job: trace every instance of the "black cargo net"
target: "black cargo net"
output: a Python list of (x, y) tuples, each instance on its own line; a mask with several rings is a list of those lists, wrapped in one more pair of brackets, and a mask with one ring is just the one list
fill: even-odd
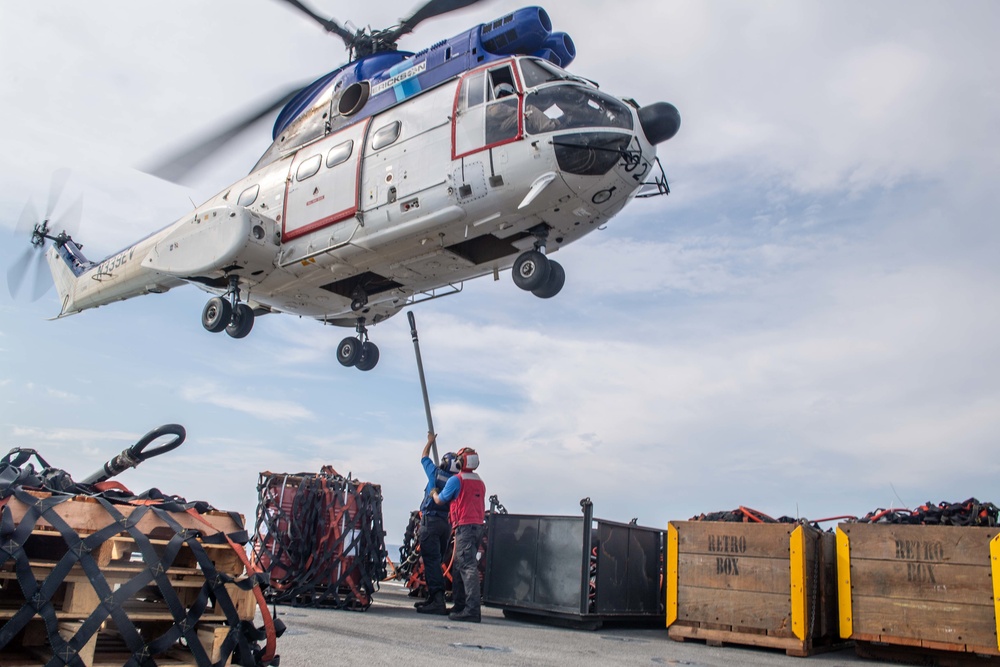
[(942, 502), (935, 504), (929, 502), (914, 509), (877, 509), (858, 519), (858, 523), (883, 523), (960, 526), (994, 527), (1000, 524), (1000, 509), (992, 503), (979, 501), (974, 497), (963, 502), (955, 503)]
[(372, 603), (372, 596), (385, 576), (387, 555), (384, 539), (381, 486), (344, 478), (329, 466), (324, 466), (319, 473), (280, 474), (265, 472), (259, 476), (257, 514), (252, 554), (253, 562), (271, 575), (266, 599), (276, 604), (338, 608), (365, 611)]
[[(214, 511), (206, 502), (190, 502), (152, 489), (137, 496), (113, 481), (90, 485), (75, 483), (66, 472), (51, 467), (34, 450), (14, 449), (0, 461), (0, 662), (80, 667), (94, 663), (143, 667), (167, 664), (228, 665), (278, 665), (274, 644), (277, 633), (262, 599), (261, 586), (267, 579), (250, 569), (243, 545), (249, 541), (239, 514)], [(265, 626), (256, 629), (252, 620), (259, 602)], [(33, 456), (40, 468), (29, 462)]]
[(775, 519), (759, 511), (740, 505), (737, 509), (729, 511), (721, 511), (698, 515), (689, 519), (692, 521), (712, 521), (733, 522), (756, 523), (808, 523), (808, 521), (803, 519), (797, 519), (785, 516)]

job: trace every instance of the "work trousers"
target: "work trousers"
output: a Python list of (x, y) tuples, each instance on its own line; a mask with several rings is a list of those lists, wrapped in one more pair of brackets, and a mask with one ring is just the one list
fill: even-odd
[(444, 593), (445, 587), (442, 566), (442, 561), (451, 533), (450, 523), (447, 516), (428, 513), (424, 512), (421, 518), (419, 537), (419, 546), (424, 565), (425, 579), (428, 591), (428, 600), (437, 592)]
[(481, 612), (480, 580), (478, 562), (479, 547), (482, 541), (484, 526), (480, 525), (461, 525), (456, 528), (455, 549), (455, 556), (452, 573), (453, 595), (454, 605), (460, 608), (464, 607), (465, 613), (478, 616)]

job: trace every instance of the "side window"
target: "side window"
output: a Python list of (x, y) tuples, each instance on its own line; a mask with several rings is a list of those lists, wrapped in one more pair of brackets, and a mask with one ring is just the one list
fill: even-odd
[(488, 99), (491, 101), (501, 99), (508, 96), (514, 95), (516, 91), (515, 83), (511, 66), (507, 65), (489, 71), (489, 78)]
[(259, 184), (256, 184), (245, 189), (240, 195), (236, 206), (247, 207), (254, 203), (259, 193)]
[(348, 140), (331, 148), (326, 159), (326, 165), (329, 169), (346, 161), (350, 158), (353, 151), (353, 140)]
[(486, 118), (485, 137), (486, 145), (491, 145), (516, 138), (520, 129), (519, 98), (516, 93), (515, 81), (511, 66), (507, 65), (489, 70), (488, 77)]
[(485, 101), (484, 88), (484, 84), (485, 72), (479, 72), (466, 77), (463, 81), (463, 90), (460, 98), (465, 104), (465, 108), (471, 108), (480, 105)]
[(400, 134), (401, 126), (401, 122), (397, 120), (387, 125), (382, 127), (375, 132), (372, 137), (371, 144), (373, 150), (378, 150), (391, 144), (397, 140)]
[(296, 177), (297, 181), (304, 181), (317, 173), (322, 163), (322, 155), (316, 155), (302, 162), (297, 169)]

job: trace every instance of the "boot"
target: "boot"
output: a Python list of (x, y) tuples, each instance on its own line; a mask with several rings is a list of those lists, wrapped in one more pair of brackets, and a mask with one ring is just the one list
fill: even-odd
[(437, 591), (433, 596), (428, 599), (427, 603), (417, 608), (417, 612), (423, 614), (446, 615), (448, 614), (443, 591)]

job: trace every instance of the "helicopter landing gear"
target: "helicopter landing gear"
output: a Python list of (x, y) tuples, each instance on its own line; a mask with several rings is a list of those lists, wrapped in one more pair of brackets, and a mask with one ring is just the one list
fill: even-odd
[(358, 318), (357, 329), (357, 337), (348, 337), (343, 339), (337, 347), (337, 360), (345, 367), (353, 366), (363, 371), (372, 370), (377, 364), (380, 356), (379, 349), (374, 343), (368, 340), (365, 318)]
[(536, 296), (540, 298), (551, 298), (560, 292), (565, 282), (565, 271), (560, 264), (547, 258), (544, 253), (545, 245), (548, 234), (548, 227), (532, 230), (536, 237), (534, 249), (523, 253), (516, 258), (512, 268), (512, 275), (514, 283), (523, 290), (532, 292)]
[(224, 330), (231, 338), (242, 338), (248, 335), (252, 329), (255, 317), (253, 309), (247, 304), (239, 301), (239, 277), (232, 274), (229, 278), (229, 289), (224, 295), (211, 298), (207, 303), (202, 314), (202, 325), (209, 332), (218, 333)]

